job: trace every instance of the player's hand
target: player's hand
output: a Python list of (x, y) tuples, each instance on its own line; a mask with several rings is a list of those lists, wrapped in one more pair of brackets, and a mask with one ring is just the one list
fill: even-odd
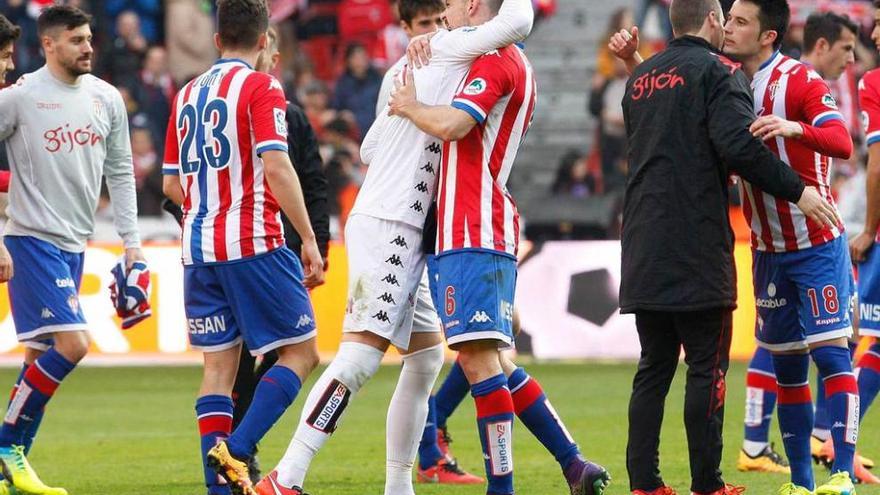
[(616, 56), (622, 60), (629, 60), (633, 58), (637, 52), (639, 47), (639, 30), (637, 26), (633, 26), (630, 31), (623, 29), (613, 34), (610, 39), (608, 45), (609, 50)]
[(420, 68), (428, 65), (432, 55), (430, 41), (438, 32), (433, 32), (426, 34), (413, 37), (408, 46), (406, 53), (410, 67)]
[(13, 262), (11, 256), (0, 238), (0, 283), (8, 282), (14, 276)]
[(830, 228), (838, 226), (841, 222), (834, 207), (824, 199), (815, 187), (807, 186), (804, 190), (796, 205), (805, 215), (814, 221), (826, 227)]
[(408, 109), (417, 104), (417, 96), (413, 76), (413, 72), (408, 67), (404, 67), (402, 75), (402, 83), (399, 78), (395, 78), (394, 83), (395, 87), (390, 96), (389, 101), (389, 115), (406, 117)]
[(797, 122), (786, 120), (776, 115), (766, 115), (756, 119), (750, 127), (750, 131), (754, 136), (763, 140), (767, 140), (776, 137), (791, 138), (798, 139), (802, 137), (804, 132), (802, 125)]
[(857, 263), (864, 262), (866, 258), (867, 253), (873, 245), (876, 235), (875, 233), (862, 232), (848, 240), (852, 263)]
[(305, 276), (303, 282), (304, 286), (310, 290), (323, 284), (324, 282), (324, 265), (322, 257), (315, 241), (311, 240), (303, 243), (302, 247), (301, 256)]
[(125, 259), (126, 271), (130, 270), (133, 264), (138, 261), (145, 261), (145, 258), (141, 248), (127, 248), (125, 251)]

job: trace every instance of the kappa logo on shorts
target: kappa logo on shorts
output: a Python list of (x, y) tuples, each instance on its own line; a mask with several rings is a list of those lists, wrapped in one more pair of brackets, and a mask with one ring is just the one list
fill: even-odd
[(416, 200), (410, 207), (410, 208), (419, 213), (422, 213), (424, 210), (421, 201)]
[(400, 285), (396, 277), (397, 276), (395, 276), (391, 274), (387, 274), (381, 281), (382, 281), (395, 286), (400, 287)]
[(440, 144), (436, 142), (427, 145), (425, 149), (425, 150), (436, 154), (441, 153), (442, 149), (442, 148)]
[(313, 319), (307, 314), (301, 314), (298, 320), (298, 322), (295, 328), (299, 329), (300, 328), (305, 327), (313, 323)]
[(421, 170), (426, 171), (432, 174), (432, 176), (435, 172), (435, 171), (433, 163), (429, 162), (427, 163), (421, 167)]
[(377, 299), (389, 304), (396, 305), (396, 302), (391, 294), (387, 292), (386, 291), (383, 295), (378, 297)]
[(414, 185), (414, 189), (418, 190), (419, 192), (426, 193), (428, 192), (428, 188), (426, 182), (422, 181), (420, 183), (415, 186)]
[(407, 248), (408, 250), (408, 245), (404, 237), (400, 235), (398, 235), (391, 242), (390, 240), (390, 244), (399, 246), (400, 247)]
[(476, 311), (473, 315), (469, 321), (469, 323), (485, 323), (493, 321), (488, 315), (485, 311)]
[(389, 323), (390, 323), (390, 320), (387, 313), (385, 311), (379, 310), (376, 314), (371, 317), (382, 322)]
[(403, 264), (399, 256), (395, 254), (392, 255), (384, 261), (385, 262), (394, 266), (401, 267), (403, 267)]
[(55, 318), (54, 314), (49, 308), (45, 307), (42, 310), (41, 314), (41, 318), (44, 319), (48, 319)]

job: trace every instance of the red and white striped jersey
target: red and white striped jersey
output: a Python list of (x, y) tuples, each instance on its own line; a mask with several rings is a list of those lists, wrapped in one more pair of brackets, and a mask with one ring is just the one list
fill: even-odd
[[(866, 145), (868, 147), (880, 142), (880, 69), (875, 69), (865, 73), (858, 84), (858, 96), (862, 122)], [(880, 243), (880, 231), (878, 231), (876, 239)]]
[(286, 103), (282, 87), (272, 76), (254, 71), (242, 60), (220, 59), (207, 71), (184, 86), (175, 98), (167, 131), (163, 174), (178, 175), (185, 194), (183, 237), (183, 264), (198, 264), (230, 261), (266, 253), (284, 245), (279, 205), (269, 188), (260, 154), (269, 150), (287, 151)]
[[(805, 128), (832, 125), (845, 126), (845, 122), (828, 87), (820, 75), (805, 64), (777, 52), (754, 76), (751, 83), (756, 116), (774, 114), (784, 119), (799, 122)], [(774, 197), (743, 180), (743, 211), (751, 229), (752, 247), (760, 251), (775, 252), (789, 252), (817, 246), (837, 238), (843, 232), (843, 225), (828, 229), (806, 217), (793, 203)], [(834, 205), (830, 184), (831, 158), (815, 152), (799, 140), (776, 137), (765, 141), (767, 146), (799, 174), (806, 186), (814, 186), (829, 203)]]
[(865, 73), (859, 82), (858, 87), (858, 95), (862, 121), (867, 146), (880, 142), (880, 69), (875, 69)]
[(506, 186), (518, 149), (530, 126), (536, 102), (536, 85), (532, 67), (522, 50), (516, 46), (509, 46), (482, 56), (475, 61), (453, 100), (452, 106), (468, 113), (477, 121), (477, 125), (461, 140), (444, 143), (438, 198), (438, 222), (437, 253), (461, 249), (484, 249), (502, 252), (513, 256), (517, 254), (519, 231), (519, 215), (515, 203)]

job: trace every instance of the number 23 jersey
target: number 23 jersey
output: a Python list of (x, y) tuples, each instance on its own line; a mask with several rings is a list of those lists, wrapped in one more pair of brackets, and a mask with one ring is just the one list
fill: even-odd
[(261, 158), (262, 153), (272, 150), (287, 152), (286, 101), (281, 85), (272, 76), (254, 71), (246, 62), (235, 59), (221, 59), (205, 72), (185, 85), (174, 100), (167, 132), (163, 174), (179, 176), (184, 193), (183, 264), (196, 264), (226, 262), (266, 253), (284, 245), (279, 204), (269, 188)]

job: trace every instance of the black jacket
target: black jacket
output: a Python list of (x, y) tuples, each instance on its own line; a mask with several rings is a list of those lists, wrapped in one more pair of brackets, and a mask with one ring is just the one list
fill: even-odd
[(701, 38), (686, 36), (672, 41), (667, 49), (639, 65), (629, 80), (623, 103), (627, 134), (630, 145), (628, 155), (629, 171), (624, 202), (622, 244), (621, 310), (689, 311), (736, 306), (736, 286), (733, 253), (734, 238), (728, 215), (728, 180), (731, 173), (736, 174), (770, 194), (794, 202), (798, 201), (805, 187), (796, 173), (749, 133), (748, 128), (755, 118), (748, 80), (738, 66), (724, 57)]
[[(294, 103), (288, 102), (286, 115), (289, 154), (301, 183), (305, 202), (319, 250), (325, 259), (328, 253), (330, 237), (328, 207), (328, 184), (315, 133), (302, 109)], [(287, 246), (299, 256), (302, 244), (301, 239), (287, 217), (282, 214), (282, 220)]]

